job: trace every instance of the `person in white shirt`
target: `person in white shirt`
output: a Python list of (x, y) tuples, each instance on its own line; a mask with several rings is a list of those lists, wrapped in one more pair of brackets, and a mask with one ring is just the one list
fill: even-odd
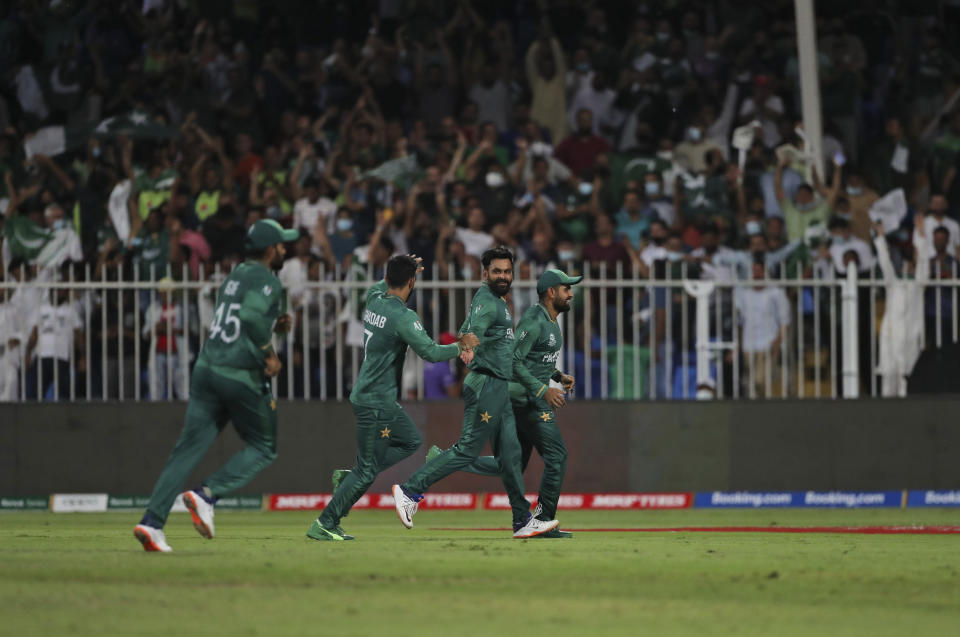
[[(0, 358), (0, 401), (20, 401), (24, 385), (21, 381), (22, 375), (26, 373), (24, 356), (26, 340), (32, 332), (38, 318), (43, 296), (43, 289), (29, 284), (33, 279), (35, 267), (26, 265), (23, 259), (15, 258), (10, 263), (7, 269), (8, 280), (21, 282), (28, 284), (9, 291), (3, 304), (4, 312), (2, 317), (3, 325), (4, 354)], [(43, 278), (49, 278), (49, 271), (44, 271)]]
[(946, 216), (948, 208), (948, 201), (944, 195), (933, 195), (930, 200), (928, 207), (928, 214), (923, 216), (924, 235), (928, 238), (926, 242), (927, 257), (933, 257), (932, 239), (934, 231), (939, 227), (945, 227), (949, 234), (947, 249), (949, 254), (960, 258), (960, 224), (955, 220)]
[(858, 273), (865, 274), (869, 273), (876, 263), (870, 245), (861, 239), (853, 235), (849, 220), (834, 216), (827, 225), (830, 232), (830, 256), (837, 274), (846, 275), (846, 254), (852, 251), (857, 254)]
[[(786, 353), (786, 344), (791, 318), (790, 303), (783, 287), (764, 285), (767, 273), (765, 263), (758, 259), (752, 265), (752, 275), (756, 285), (749, 287), (738, 287), (734, 294), (734, 303), (739, 317), (741, 350), (745, 356), (749, 397), (754, 398), (759, 396), (768, 397), (777, 393), (780, 383), (782, 368), (781, 355)], [(786, 384), (790, 388), (789, 378)]]
[(463, 243), (466, 254), (480, 258), (484, 251), (492, 247), (494, 242), (493, 236), (485, 231), (486, 218), (482, 208), (475, 206), (469, 212), (467, 218), (468, 228), (457, 228), (455, 232), (455, 238)]
[(36, 357), (34, 364), (27, 373), (27, 399), (45, 398), (51, 391), (54, 399), (61, 400), (70, 398), (71, 376), (71, 357), (75, 343), (81, 344), (83, 323), (75, 304), (70, 301), (70, 291), (64, 287), (49, 292), (39, 306), (36, 325), (32, 329), (26, 350), (26, 361)]
[(304, 196), (295, 202), (293, 212), (293, 224), (295, 228), (303, 229), (308, 236), (313, 237), (316, 232), (332, 233), (334, 229), (334, 217), (337, 211), (337, 206), (328, 196), (329, 185), (326, 181), (315, 177), (310, 177), (304, 182), (303, 191)]
[(757, 75), (754, 81), (754, 95), (745, 99), (742, 103), (739, 112), (739, 118), (742, 125), (753, 120), (759, 120), (763, 135), (763, 143), (768, 148), (776, 148), (782, 139), (779, 130), (779, 120), (784, 113), (784, 105), (782, 100), (779, 96), (769, 93), (770, 77), (765, 75)]
[(498, 67), (490, 62), (481, 67), (480, 81), (470, 87), (468, 95), (470, 99), (477, 104), (477, 121), (492, 121), (498, 130), (507, 130), (509, 126), (509, 114), (511, 106), (510, 90), (506, 82), (498, 74)]

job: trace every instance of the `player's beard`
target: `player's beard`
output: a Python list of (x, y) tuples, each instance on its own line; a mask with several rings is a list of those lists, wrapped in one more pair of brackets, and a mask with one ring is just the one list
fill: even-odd
[(563, 301), (557, 300), (554, 303), (554, 309), (558, 314), (566, 312), (570, 310), (570, 300), (568, 299)]
[(284, 261), (284, 256), (277, 253), (273, 259), (270, 263), (270, 268), (275, 271), (279, 270), (283, 267)]
[(510, 290), (512, 282), (511, 280), (504, 280), (493, 280), (489, 282), (489, 287), (497, 296), (502, 297), (506, 295)]

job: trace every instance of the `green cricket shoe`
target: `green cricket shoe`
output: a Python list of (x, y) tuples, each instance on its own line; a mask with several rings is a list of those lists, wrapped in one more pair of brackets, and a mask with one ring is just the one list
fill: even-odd
[(337, 469), (333, 471), (331, 478), (334, 493), (338, 489), (343, 480), (352, 472), (348, 469)]
[(346, 535), (339, 526), (332, 530), (324, 528), (319, 522), (319, 520), (315, 519), (306, 534), (308, 538), (320, 541), (337, 541), (354, 540), (353, 536)]
[(537, 538), (550, 538), (554, 539), (561, 538), (573, 538), (573, 533), (568, 531), (564, 531), (556, 528), (534, 537)]
[(428, 451), (426, 455), (426, 461), (428, 462), (439, 455), (444, 451), (435, 445), (432, 445)]

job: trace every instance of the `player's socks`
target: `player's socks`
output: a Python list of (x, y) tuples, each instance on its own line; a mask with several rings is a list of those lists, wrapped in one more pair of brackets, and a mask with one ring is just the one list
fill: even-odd
[(432, 445), (429, 449), (426, 455), (426, 462), (430, 462), (434, 458), (440, 455), (443, 451), (436, 445)]
[(338, 527), (331, 529), (325, 527), (320, 523), (319, 518), (313, 521), (306, 534), (308, 538), (320, 541), (336, 541), (353, 540), (354, 537), (346, 534)]

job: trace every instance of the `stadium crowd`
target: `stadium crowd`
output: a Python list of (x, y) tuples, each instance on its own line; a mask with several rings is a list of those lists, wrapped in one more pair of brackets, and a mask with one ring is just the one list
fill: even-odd
[[(351, 347), (341, 359), (331, 345), (347, 337), (363, 296), (318, 295), (307, 283), (381, 278), (386, 260), (396, 252), (424, 258), (425, 277), (478, 282), (485, 248), (503, 243), (517, 254), (517, 277), (529, 278), (548, 266), (587, 273), (591, 278), (769, 279), (722, 298), (722, 320), (711, 337), (724, 341), (740, 326), (744, 369), (770, 365), (790, 337), (791, 317), (813, 320), (813, 296), (830, 290), (776, 286), (777, 278), (839, 278), (852, 266), (865, 276), (954, 278), (960, 242), (958, 8), (953, 3), (817, 5), (818, 60), (823, 112), (823, 176), (804, 147), (793, 2), (367, 0), (367, 2), (117, 0), (0, 2), (0, 218), (4, 275), (9, 280), (154, 281), (160, 296), (149, 291), (45, 294), (35, 288), (7, 289), (0, 305), (0, 397), (84, 394), (89, 373), (95, 395), (118, 396), (120, 344), (131, 357), (137, 340), (156, 362), (154, 374), (126, 365), (125, 396), (141, 382), (145, 397), (187, 392), (180, 377), (168, 382), (166, 361), (195, 355), (219, 275), (242, 259), (246, 228), (263, 217), (303, 231), (280, 274), (299, 320), (321, 321), (326, 348), (314, 336), (306, 353), (295, 328), (294, 347), (286, 352), (297, 395), (338, 394), (333, 366), (341, 365), (350, 391)], [(667, 374), (695, 349), (692, 321), (680, 322), (679, 294), (627, 290), (618, 309), (613, 291), (594, 293), (589, 324), (579, 319), (573, 342), (580, 377), (600, 360), (583, 356), (587, 340), (627, 365), (610, 364), (611, 396), (690, 396)], [(927, 289), (922, 316), (928, 334), (956, 325), (951, 296)], [(454, 291), (426, 295), (425, 327), (460, 323)], [(456, 395), (463, 370), (440, 365), (426, 370), (428, 399)], [(656, 386), (634, 394), (632, 373), (618, 394), (614, 369), (633, 369), (633, 356), (659, 369)], [(209, 280), (209, 286), (187, 296), (162, 294), (179, 280)], [(536, 300), (514, 293), (515, 316)], [(924, 213), (924, 232), (914, 233), (914, 214)], [(97, 329), (86, 352), (87, 316)], [(599, 305), (606, 304), (608, 329), (601, 330)], [(618, 321), (628, 327), (615, 344)]]

